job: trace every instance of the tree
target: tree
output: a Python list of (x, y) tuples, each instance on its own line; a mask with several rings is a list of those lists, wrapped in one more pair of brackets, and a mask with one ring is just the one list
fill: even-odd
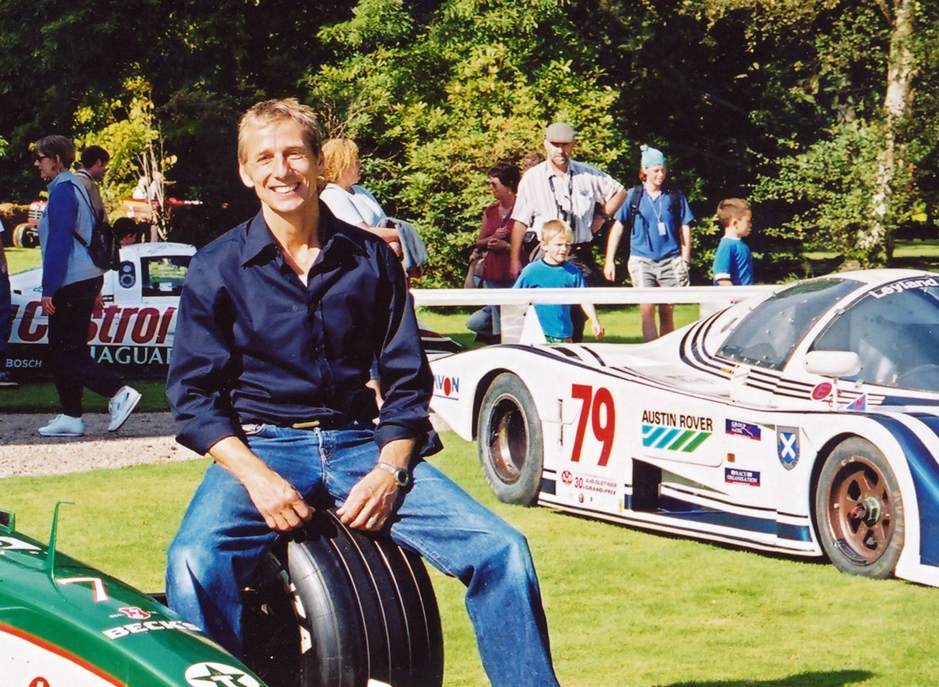
[(498, 161), (519, 161), (527, 150), (540, 147), (545, 126), (555, 118), (570, 122), (579, 132), (578, 158), (606, 167), (624, 152), (625, 142), (618, 136), (611, 111), (617, 91), (602, 83), (604, 76), (592, 47), (579, 41), (565, 3), (554, 0), (447, 0), (421, 26), (415, 9), (406, 7), (401, 0), (361, 0), (349, 20), (323, 29), (321, 37), (334, 51), (335, 57), (309, 75), (310, 97), (323, 118), (328, 134), (354, 137), (366, 154), (365, 180), (390, 212), (415, 221), (431, 252), (430, 272), (424, 283), (431, 286), (461, 285), (469, 248), (478, 230), (481, 211), (488, 198), (484, 172)]

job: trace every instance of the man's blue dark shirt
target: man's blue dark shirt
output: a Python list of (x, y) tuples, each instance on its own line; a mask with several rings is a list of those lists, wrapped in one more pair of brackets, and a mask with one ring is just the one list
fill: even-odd
[[(357, 421), (369, 427), (377, 415), (376, 442), (380, 447), (396, 438), (418, 439), (418, 451), (427, 456), (441, 446), (427, 418), (433, 378), (421, 347), (418, 326), (400, 262), (382, 239), (336, 219), (320, 202), (320, 254), (310, 270), (306, 287), (288, 264), (261, 214), (221, 236), (193, 256), (181, 297), (167, 391), (179, 427), (178, 442), (201, 454), (223, 438), (242, 435), (241, 425), (263, 423), (284, 426), (315, 420)], [(377, 357), (384, 400), (379, 416), (373, 391), (365, 386), (374, 357)]]

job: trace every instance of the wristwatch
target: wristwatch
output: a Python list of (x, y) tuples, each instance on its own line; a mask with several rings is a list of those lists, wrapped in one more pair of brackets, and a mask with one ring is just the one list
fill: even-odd
[(410, 474), (406, 469), (400, 468), (390, 463), (379, 461), (376, 466), (376, 467), (385, 471), (394, 476), (396, 482), (399, 487), (404, 487), (408, 485), (410, 481)]

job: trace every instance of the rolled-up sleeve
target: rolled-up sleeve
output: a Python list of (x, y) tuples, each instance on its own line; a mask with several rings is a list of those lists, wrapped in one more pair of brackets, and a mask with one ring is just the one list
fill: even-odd
[(390, 250), (382, 250), (383, 266), (389, 285), (387, 301), (388, 315), (386, 332), (381, 350), (378, 355), (379, 373), (384, 398), (374, 439), (380, 448), (394, 439), (413, 439), (417, 440), (416, 453), (422, 456), (432, 455), (441, 449), (442, 445), (429, 420), (429, 404), (433, 387), (433, 377), (421, 344), (419, 328), (403, 270)]
[(167, 395), (179, 429), (177, 442), (201, 454), (205, 454), (216, 443), (225, 437), (237, 435), (239, 429), (236, 414), (231, 406), (227, 391), (230, 383), (228, 369), (231, 363), (233, 318), (226, 291), (213, 275), (219, 269), (208, 264), (197, 255), (193, 258), (181, 297), (167, 386)]

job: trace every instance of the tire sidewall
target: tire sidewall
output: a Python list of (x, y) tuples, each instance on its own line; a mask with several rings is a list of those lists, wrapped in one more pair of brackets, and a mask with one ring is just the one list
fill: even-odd
[[(827, 458), (820, 473), (815, 493), (815, 509), (818, 537), (826, 556), (841, 572), (878, 579), (892, 578), (903, 548), (905, 535), (905, 515), (902, 496), (897, 479), (887, 459), (871, 442), (858, 437), (854, 437), (839, 443)], [(859, 564), (843, 554), (834, 536), (828, 512), (828, 504), (833, 480), (844, 465), (858, 457), (862, 457), (877, 468), (884, 480), (893, 501), (893, 513), (892, 532), (885, 550), (878, 559), (869, 564)]]
[[(542, 426), (533, 397), (524, 382), (514, 374), (504, 373), (496, 377), (486, 392), (480, 410), (477, 429), (477, 440), (480, 460), (484, 475), (491, 489), (502, 502), (529, 506), (535, 503), (540, 492), (544, 458), (544, 446)], [(498, 406), (507, 402), (513, 404), (521, 415), (527, 437), (526, 442), (524, 463), (517, 479), (508, 483), (495, 467), (495, 460), (488, 439), (497, 420)]]

